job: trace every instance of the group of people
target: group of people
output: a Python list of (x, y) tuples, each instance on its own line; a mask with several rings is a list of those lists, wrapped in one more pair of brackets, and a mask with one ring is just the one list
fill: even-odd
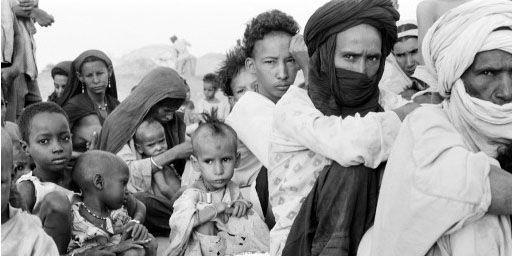
[[(291, 16), (278, 10), (265, 11), (248, 21), (241, 42), (228, 52), (218, 72), (203, 76), (204, 98), (194, 104), (190, 99), (190, 88), (177, 71), (167, 67), (158, 67), (147, 74), (123, 101), (117, 100), (117, 87), (112, 60), (99, 50), (86, 50), (74, 60), (61, 62), (51, 70), (56, 89), (46, 102), (31, 104), (25, 108), (15, 123), (6, 118), (2, 102), (2, 255), (157, 255), (157, 251), (166, 255), (422, 255), (437, 256), (484, 255), (508, 256), (512, 254), (512, 42), (512, 2), (507, 0), (473, 0), (469, 1), (425, 0), (418, 8), (418, 21), (400, 21), (396, 6), (389, 0), (332, 0), (315, 11), (306, 24), (303, 37), (297, 23)], [(158, 249), (157, 236), (169, 237), (167, 246)], [(294, 85), (298, 71), (304, 74), (304, 83)], [(224, 92), (231, 101), (216, 98), (218, 92)], [(423, 17), (425, 10), (433, 10), (431, 20)], [(17, 168), (18, 159), (28, 163)]]

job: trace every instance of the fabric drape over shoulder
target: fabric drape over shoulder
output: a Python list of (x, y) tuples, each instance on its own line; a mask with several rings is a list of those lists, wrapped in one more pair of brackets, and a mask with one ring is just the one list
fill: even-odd
[[(179, 76), (177, 72), (169, 68), (162, 67), (158, 67), (146, 75), (140, 82), (132, 93), (109, 115), (104, 124), (100, 136), (99, 144), (99, 149), (115, 153), (119, 152), (123, 146), (129, 142), (138, 127), (151, 108), (159, 102), (167, 98), (176, 99), (185, 99), (187, 88), (183, 79)], [(184, 124), (182, 119), (183, 133), (180, 137), (184, 137)]]
[(115, 75), (111, 59), (107, 55), (101, 51), (97, 50), (87, 50), (78, 56), (72, 63), (70, 73), (70, 77), (68, 78), (68, 82), (61, 97), (57, 99), (56, 103), (63, 107), (72, 97), (81, 93), (82, 93), (82, 84), (78, 77), (77, 72), (80, 72), (80, 68), (83, 64), (85, 59), (92, 56), (96, 57), (104, 61), (112, 70), (112, 74), (109, 79), (109, 85), (106, 90), (106, 95), (117, 99), (117, 89)]
[[(340, 0), (333, 0), (319, 8), (309, 19), (304, 30), (304, 37), (310, 59), (309, 95), (317, 108), (327, 115), (352, 115), (358, 112), (363, 115), (369, 111), (378, 111), (382, 109), (378, 104), (379, 94), (378, 83), (382, 77), (385, 61), (397, 39), (397, 33), (396, 22), (399, 18), (399, 14), (393, 7), (389, 0), (364, 0), (360, 1)], [(379, 31), (382, 41), (382, 55), (378, 72), (374, 77), (369, 78), (361, 74), (334, 67), (334, 53), (336, 46), (336, 34), (361, 24), (366, 24), (375, 28)], [(353, 84), (358, 79), (359, 83)]]

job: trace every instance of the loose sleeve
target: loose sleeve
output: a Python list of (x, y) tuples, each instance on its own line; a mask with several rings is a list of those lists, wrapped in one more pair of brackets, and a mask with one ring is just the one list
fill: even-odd
[[(460, 217), (457, 223), (451, 230), (459, 229), (463, 224), (480, 218), (486, 213), (491, 202), (491, 193), (489, 176), (491, 160), (484, 152), (473, 152), (467, 149), (464, 143), (464, 139), (449, 121), (446, 115), (439, 114), (435, 115), (427, 111), (422, 111), (422, 113), (414, 114), (406, 118), (404, 127), (409, 128), (415, 142), (412, 154), (417, 166), (414, 172), (414, 187), (423, 194), (450, 201), (453, 208), (458, 208), (457, 213)], [(425, 120), (429, 120), (433, 125), (425, 124)]]
[(149, 158), (145, 159), (137, 159), (135, 152), (134, 152), (127, 143), (122, 148), (117, 154), (117, 156), (127, 163), (130, 173), (130, 178), (127, 186), (129, 191), (133, 193), (142, 192), (148, 190), (151, 186), (151, 174), (152, 170), (151, 163)]
[(344, 167), (362, 164), (371, 168), (375, 168), (383, 161), (387, 160), (392, 146), (400, 128), (401, 122), (395, 112), (369, 113), (364, 117), (356, 116), (343, 118), (335, 116), (324, 116), (320, 111), (316, 109), (307, 95), (306, 91), (299, 88), (290, 88), (289, 92), (277, 103), (274, 116), (273, 125), (274, 129), (298, 144), (335, 161)]

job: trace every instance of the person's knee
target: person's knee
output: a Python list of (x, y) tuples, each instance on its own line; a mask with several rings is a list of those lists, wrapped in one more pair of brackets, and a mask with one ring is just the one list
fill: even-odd
[(66, 196), (59, 192), (51, 192), (45, 196), (41, 202), (41, 212), (47, 214), (57, 214), (70, 215), (71, 204)]

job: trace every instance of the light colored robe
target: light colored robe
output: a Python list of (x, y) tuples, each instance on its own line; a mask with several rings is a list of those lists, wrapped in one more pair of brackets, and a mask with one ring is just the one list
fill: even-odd
[(57, 247), (52, 238), (46, 234), (42, 227), (41, 220), (36, 216), (28, 213), (17, 208), (14, 208), (9, 205), (9, 214), (10, 218), (8, 221), (1, 225), (1, 255), (32, 256), (58, 256), (59, 254)]
[[(210, 236), (199, 233), (193, 230), (197, 220), (195, 216), (199, 210), (206, 207), (206, 192), (190, 186), (174, 204), (174, 211), (169, 221), (169, 225), (171, 229), (170, 238), (170, 245), (164, 254), (169, 256), (180, 255), (211, 255), (207, 252), (209, 248), (213, 256), (218, 252), (222, 255), (231, 255), (246, 252), (268, 252), (269, 234), (268, 228), (261, 218), (250, 209), (248, 210), (247, 217), (230, 217), (226, 224), (218, 216), (214, 220), (216, 228), (220, 231), (216, 236)], [(211, 192), (212, 196), (212, 203), (224, 202), (229, 203), (235, 200), (239, 200), (243, 199), (238, 187), (235, 183), (231, 182), (224, 189)]]

